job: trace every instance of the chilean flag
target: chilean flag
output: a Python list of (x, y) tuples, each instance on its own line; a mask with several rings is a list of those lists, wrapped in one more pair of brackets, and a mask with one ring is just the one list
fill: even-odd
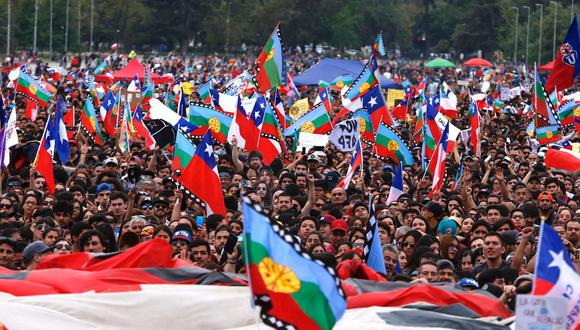
[(51, 135), (54, 139), (55, 143), (55, 149), (57, 153), (62, 164), (66, 163), (70, 157), (70, 148), (66, 126), (63, 120), (63, 109), (68, 108), (65, 102), (60, 95), (58, 99), (56, 107), (54, 122), (53, 121), (54, 126), (50, 127), (51, 131)]
[(404, 193), (403, 188), (403, 176), (402, 163), (399, 163), (399, 164), (394, 175), (392, 183), (386, 203), (388, 206), (392, 201), (397, 201), (400, 196)]
[(577, 311), (580, 307), (580, 276), (576, 271), (568, 251), (563, 245), (559, 234), (550, 226), (542, 222), (537, 256), (535, 270), (535, 279), (533, 287), (533, 294), (542, 296), (561, 297), (565, 298), (568, 302), (568, 308), (567, 329), (578, 329), (580, 326), (580, 315)]
[(225, 216), (226, 212), (223, 193), (221, 187), (213, 146), (211, 133), (208, 129), (203, 138), (197, 147), (196, 151), (189, 164), (177, 180), (188, 190), (202, 200), (206, 205), (207, 215), (215, 213), (220, 214)]
[(37, 172), (42, 176), (43, 176), (46, 182), (48, 191), (50, 194), (54, 194), (55, 190), (55, 182), (53, 168), (53, 157), (55, 146), (55, 137), (51, 135), (51, 129), (50, 127), (54, 126), (54, 122), (52, 116), (49, 116), (43, 135), (41, 139), (35, 161), (34, 162), (34, 166)]
[(336, 186), (340, 188), (347, 189), (353, 176), (356, 169), (360, 167), (362, 169), (362, 149), (361, 142), (360, 139), (354, 151), (353, 156), (346, 175)]
[(436, 191), (440, 191), (443, 184), (444, 177), (445, 173), (445, 162), (447, 154), (446, 152), (447, 148), (449, 131), (449, 122), (445, 128), (443, 132), (436, 148), (433, 154), (433, 157), (429, 163), (428, 167), (429, 171), (433, 175), (433, 179), (431, 191), (430, 195)]
[(332, 101), (327, 89), (324, 87), (319, 87), (319, 94), (314, 104), (316, 104), (320, 102), (323, 103), (324, 106), (329, 115), (332, 114)]
[(147, 128), (143, 122), (143, 116), (140, 105), (138, 105), (132, 117), (132, 123), (135, 130), (138, 136), (145, 139), (145, 145), (147, 149), (151, 150), (155, 150), (155, 141)]
[(545, 88), (548, 93), (556, 89), (561, 91), (573, 86), (575, 77), (580, 73), (580, 37), (578, 27), (577, 18), (575, 15), (574, 19), (569, 28), (564, 41), (562, 45), (561, 45), (554, 61), (554, 65), (545, 85)]

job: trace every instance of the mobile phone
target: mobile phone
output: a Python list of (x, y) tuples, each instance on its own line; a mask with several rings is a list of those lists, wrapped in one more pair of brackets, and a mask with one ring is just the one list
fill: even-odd
[(237, 243), (238, 238), (234, 234), (230, 234), (225, 244), (220, 256), (220, 263), (222, 263), (222, 264), (227, 261), (227, 254), (231, 254), (233, 251)]
[(96, 197), (96, 194), (90, 193), (88, 195), (87, 193), (87, 198), (92, 201), (94, 201)]
[(195, 218), (198, 229), (202, 227), (204, 224), (204, 217), (200, 215), (197, 215)]
[(243, 237), (244, 239), (243, 235), (239, 235), (238, 237), (237, 235), (237, 241), (239, 242), (243, 242)]
[(492, 158), (491, 155), (488, 155), (488, 157), (486, 157), (484, 161), (485, 163), (489, 162)]

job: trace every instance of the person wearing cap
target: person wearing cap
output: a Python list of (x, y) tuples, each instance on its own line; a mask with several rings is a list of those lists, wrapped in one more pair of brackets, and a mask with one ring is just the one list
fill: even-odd
[(153, 198), (146, 196), (141, 201), (140, 205), (140, 209), (144, 216), (151, 219), (154, 218), (155, 214), (154, 209)]
[(554, 211), (554, 205), (555, 201), (553, 195), (549, 192), (546, 191), (539, 194), (537, 198), (538, 207), (539, 211), (539, 216), (541, 221), (545, 221), (546, 223), (551, 225), (556, 218)]
[(335, 250), (338, 251), (338, 246), (348, 241), (348, 237), (347, 232), (348, 234), (349, 227), (346, 221), (342, 219), (336, 219), (331, 223), (330, 228), (330, 242)]
[(103, 161), (106, 170), (113, 172), (115, 175), (119, 174), (119, 163), (117, 159), (118, 158), (112, 157), (105, 159), (104, 163)]
[(9, 269), (13, 269), (16, 243), (16, 240), (4, 236), (0, 236), (0, 267), (4, 267)]
[(435, 201), (430, 201), (426, 204), (425, 204), (421, 210), (421, 214), (428, 222), (430, 228), (437, 228), (439, 220), (442, 215), (444, 211), (443, 207), (439, 203)]
[(97, 186), (95, 191), (96, 193), (96, 197), (95, 202), (99, 207), (108, 205), (110, 195), (113, 190), (113, 185), (109, 183), (102, 183)]
[(185, 228), (181, 228), (183, 229), (176, 230), (173, 234), (171, 239), (171, 243), (173, 247), (173, 254), (186, 254), (188, 259), (190, 254), (190, 248), (192, 240), (192, 233)]
[(465, 291), (470, 291), (477, 290), (480, 288), (478, 283), (475, 279), (471, 278), (463, 278), (455, 285)]
[(170, 203), (168, 199), (164, 196), (160, 196), (160, 197), (153, 199), (154, 214), (155, 218), (157, 221), (157, 223), (165, 223), (169, 214), (169, 207)]
[(319, 223), (319, 232), (321, 236), (324, 241), (328, 241), (330, 237), (331, 233), (331, 225), (336, 219), (334, 216), (330, 215), (325, 215), (320, 218)]
[(36, 241), (29, 244), (24, 248), (23, 253), (23, 263), (26, 267), (26, 270), (30, 271), (36, 268), (43, 258), (51, 252), (53, 248), (50, 247), (41, 241)]
[(445, 259), (441, 259), (436, 262), (438, 274), (438, 281), (443, 282), (452, 283), (456, 283), (455, 270), (456, 272), (455, 267), (453, 263), (449, 260)]

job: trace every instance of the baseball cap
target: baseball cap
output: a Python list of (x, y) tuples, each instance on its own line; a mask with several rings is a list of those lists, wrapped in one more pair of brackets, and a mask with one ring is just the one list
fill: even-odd
[(102, 183), (98, 185), (96, 189), (97, 194), (103, 191), (112, 191), (113, 189), (113, 188), (112, 184), (106, 183)]
[(539, 194), (537, 199), (538, 203), (541, 199), (545, 199), (546, 198), (552, 200), (550, 201), (554, 201), (554, 199), (551, 193), (547, 192), (543, 192)]
[(109, 183), (102, 183), (98, 185), (96, 189), (96, 192), (99, 193), (106, 190), (108, 191), (112, 191), (113, 189), (113, 185)]
[(346, 221), (342, 219), (335, 219), (331, 224), (331, 228), (330, 226), (331, 231), (338, 230), (340, 230), (346, 233), (348, 231), (349, 227)]
[(321, 161), (319, 157), (320, 156), (314, 155), (316, 154), (312, 154), (308, 156), (307, 161), (315, 161), (320, 163)]
[(153, 198), (149, 197), (144, 197), (141, 203), (141, 205), (146, 204), (153, 204)]
[(113, 157), (112, 157), (105, 159), (104, 163), (105, 165), (105, 166), (111, 163), (112, 163), (116, 166), (120, 165), (119, 164), (117, 159)]
[(326, 215), (322, 217), (321, 216), (320, 222), (324, 222), (328, 224), (332, 224), (336, 219), (334, 216), (330, 215)]
[(479, 289), (479, 285), (477, 281), (474, 280), (476, 279), (470, 278), (462, 278), (457, 284), (457, 286), (462, 287), (469, 287), (477, 289)]
[(435, 217), (439, 217), (444, 211), (442, 206), (438, 203), (434, 201), (430, 201), (423, 206), (429, 211), (434, 214)]
[(456, 235), (457, 234), (458, 226), (456, 221), (452, 219), (448, 218), (444, 218), (439, 224), (437, 228), (439, 234), (443, 235), (446, 234)]
[(516, 245), (517, 243), (517, 238), (518, 232), (514, 230), (506, 230), (502, 235), (502, 240), (504, 244), (509, 245)]
[(181, 239), (186, 241), (189, 243), (191, 243), (192, 239), (192, 234), (185, 230), (179, 230), (175, 232), (172, 237), (172, 241), (179, 239)]
[(23, 260), (24, 264), (29, 264), (35, 256), (51, 250), (53, 249), (41, 241), (36, 241), (32, 243), (31, 243), (24, 248), (23, 253)]
[(159, 203), (170, 204), (169, 200), (167, 198), (163, 197), (159, 197), (154, 199), (153, 198), (153, 203), (155, 204)]
[(454, 271), (455, 271), (455, 267), (451, 261), (446, 259), (441, 259), (436, 262), (436, 264), (438, 269), (451, 269)]

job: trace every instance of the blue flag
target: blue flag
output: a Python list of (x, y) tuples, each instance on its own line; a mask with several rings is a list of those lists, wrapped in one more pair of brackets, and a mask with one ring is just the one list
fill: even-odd
[(385, 266), (383, 252), (380, 240), (380, 236), (378, 230), (378, 222), (374, 215), (374, 205), (372, 201), (372, 195), (369, 199), (369, 210), (370, 218), (366, 230), (366, 240), (364, 248), (364, 252), (365, 260), (368, 266), (374, 270), (379, 273), (386, 274), (386, 268)]

